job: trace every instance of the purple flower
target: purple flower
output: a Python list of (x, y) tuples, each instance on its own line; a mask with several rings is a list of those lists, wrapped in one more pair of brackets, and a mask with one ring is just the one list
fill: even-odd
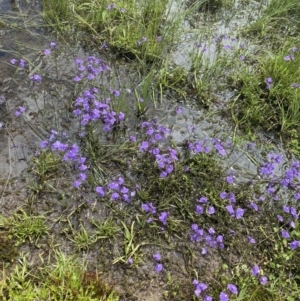
[(213, 301), (213, 298), (212, 297), (207, 295), (207, 296), (204, 297), (203, 301)]
[(221, 156), (225, 156), (226, 155), (226, 151), (225, 150), (221, 144), (217, 144), (216, 143), (215, 148)]
[(164, 171), (160, 173), (160, 178), (166, 178), (168, 175), (168, 173)]
[(215, 213), (215, 208), (213, 206), (209, 206), (208, 210), (208, 214), (212, 215), (213, 214)]
[(298, 219), (298, 215), (296, 209), (294, 207), (290, 207), (290, 214), (292, 215), (294, 219)]
[(31, 81), (36, 82), (41, 82), (42, 81), (42, 77), (39, 75), (38, 74), (34, 74), (34, 75), (29, 77)]
[(73, 183), (73, 185), (76, 189), (77, 188), (83, 183), (79, 180), (75, 180)]
[(161, 272), (163, 269), (163, 265), (161, 263), (157, 263), (155, 266), (155, 271), (157, 272)]
[(236, 211), (236, 217), (237, 219), (241, 219), (243, 217), (245, 210), (241, 208), (237, 208)]
[(120, 121), (124, 120), (125, 114), (122, 112), (120, 112), (118, 116), (118, 120)]
[(227, 193), (225, 192), (221, 192), (220, 194), (220, 198), (223, 199), (227, 198)]
[(40, 145), (41, 148), (45, 148), (48, 144), (48, 142), (49, 141), (45, 140), (41, 142)]
[(109, 4), (107, 7), (107, 10), (109, 10), (113, 9), (117, 7), (115, 3), (111, 3), (113, 4)]
[(162, 212), (159, 217), (159, 219), (163, 224), (164, 225), (168, 224), (167, 223), (167, 218), (169, 217), (169, 213), (167, 212)]
[(198, 201), (197, 199), (198, 202), (203, 203), (208, 203), (208, 198), (204, 197), (201, 197)]
[(256, 265), (252, 267), (251, 272), (252, 275), (255, 276), (259, 275), (260, 271), (260, 270), (259, 266)]
[(234, 216), (235, 214), (235, 212), (232, 205), (227, 205), (226, 208), (227, 212), (228, 211), (230, 215)]
[(81, 181), (85, 181), (87, 176), (86, 175), (85, 173), (81, 173), (80, 172), (79, 177)]
[(14, 114), (17, 118), (18, 117), (24, 112), (25, 112), (26, 108), (24, 107), (19, 106), (17, 110), (16, 110)]
[(210, 234), (215, 234), (215, 232), (214, 228), (210, 227), (208, 231)]
[(268, 281), (268, 280), (266, 276), (261, 276), (260, 278), (260, 282), (262, 285), (266, 285)]
[(148, 149), (149, 145), (147, 141), (143, 141), (140, 146), (140, 151), (146, 151)]
[(183, 110), (182, 107), (177, 107), (176, 109), (176, 113), (177, 115), (182, 114)]
[(127, 262), (129, 265), (133, 264), (133, 260), (134, 259), (130, 258), (127, 260)]
[(196, 285), (196, 289), (201, 291), (201, 292), (205, 291), (208, 287), (205, 283), (199, 283)]
[(199, 297), (200, 299), (201, 294), (201, 290), (196, 289), (194, 292), (194, 293), (198, 299)]
[(155, 253), (154, 255), (153, 253), (153, 259), (156, 261), (160, 261), (161, 259), (161, 255), (159, 253)]
[(120, 95), (120, 91), (118, 90), (111, 90), (111, 92), (115, 97), (119, 97)]
[(119, 190), (119, 188), (120, 188), (118, 183), (114, 181), (113, 181), (108, 184), (108, 188), (111, 190)]
[(267, 89), (269, 90), (273, 82), (273, 81), (271, 77), (266, 78), (266, 81), (265, 81), (267, 85)]
[(286, 213), (290, 213), (290, 207), (285, 205), (283, 207), (283, 211)]
[(51, 50), (49, 49), (44, 49), (43, 53), (44, 53), (45, 56), (47, 56), (51, 54)]
[(105, 192), (103, 188), (104, 187), (97, 186), (96, 188), (96, 192), (101, 196), (99, 197), (104, 197), (105, 196)]
[(14, 65), (17, 63), (17, 60), (15, 59), (11, 59), (10, 62), (13, 66)]
[(283, 222), (283, 217), (281, 215), (277, 215), (277, 219), (281, 222)]
[(287, 61), (294, 60), (294, 56), (292, 55), (288, 55), (284, 57), (284, 60)]
[(129, 190), (127, 187), (123, 186), (120, 190), (120, 191), (122, 194), (126, 194), (130, 191)]
[(196, 208), (196, 213), (200, 214), (200, 215), (204, 213), (204, 209), (203, 206), (199, 205), (197, 205)]
[(24, 68), (26, 64), (26, 61), (24, 59), (20, 59), (19, 66), (20, 68)]
[(272, 78), (268, 77), (267, 79), (266, 77), (266, 83), (268, 84), (272, 84), (273, 80), (272, 82)]
[(250, 202), (249, 205), (249, 207), (253, 209), (254, 211), (258, 211), (258, 208), (257, 204), (253, 203), (255, 202)]
[(248, 239), (249, 243), (254, 244), (256, 243), (256, 241), (253, 237), (249, 236), (248, 235)]
[(83, 171), (87, 169), (88, 167), (86, 165), (82, 164), (78, 166), (78, 169), (81, 171)]
[(227, 289), (228, 287), (228, 289), (232, 294), (236, 294), (237, 296), (238, 292), (238, 291), (237, 287), (233, 284), (228, 284)]
[(295, 241), (297, 240), (294, 241), (289, 244), (291, 249), (294, 250), (299, 247), (300, 247), (300, 241)]
[(287, 238), (286, 239), (290, 237), (290, 236), (289, 232), (285, 230), (281, 230), (281, 234), (283, 238)]
[(56, 46), (57, 46), (55, 42), (50, 42), (50, 48), (56, 48)]
[(220, 301), (228, 301), (229, 299), (227, 294), (223, 292), (221, 292), (219, 298), (220, 296)]
[(120, 198), (120, 196), (117, 192), (113, 192), (115, 193), (112, 193), (111, 198), (112, 201), (114, 201)]
[(233, 184), (234, 180), (232, 173), (230, 176), (229, 174), (226, 178), (227, 183), (232, 184)]

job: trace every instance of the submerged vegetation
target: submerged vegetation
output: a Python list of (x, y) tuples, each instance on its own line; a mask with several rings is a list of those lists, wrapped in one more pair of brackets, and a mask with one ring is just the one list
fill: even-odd
[[(299, 201), (300, 197), (299, 126), (300, 108), (298, 101), (300, 86), (298, 35), (290, 29), (279, 45), (271, 29), (282, 30), (280, 23), (290, 28), (300, 14), (298, 2), (274, 0), (266, 4), (257, 20), (241, 32), (225, 33), (209, 36), (210, 32), (199, 31), (187, 41), (186, 65), (175, 64), (176, 48), (183, 47), (184, 28), (183, 21), (199, 17), (202, 13), (232, 18), (247, 1), (200, 1), (190, 4), (167, 1), (68, 1), (48, 0), (43, 2), (43, 17), (64, 39), (71, 30), (90, 39), (98, 51), (87, 55), (77, 54), (66, 70), (59, 70), (62, 59), (62, 42), (51, 42), (35, 59), (24, 56), (14, 57), (8, 62), (17, 72), (6, 82), (11, 94), (20, 81), (28, 87), (35, 104), (30, 106), (25, 101), (16, 103), (12, 123), (18, 124), (20, 131), (34, 131), (39, 147), (34, 147), (25, 177), (26, 192), (11, 192), (20, 202), (17, 207), (6, 205), (1, 217), (1, 238), (3, 246), (0, 251), (3, 270), (0, 285), (0, 295), (3, 300), (142, 300), (244, 300), (297, 301), (300, 294), (300, 254)], [(235, 130), (230, 133), (197, 134), (199, 124), (190, 122), (190, 112), (183, 100), (194, 103), (193, 110), (203, 110), (204, 104), (211, 119), (220, 112), (235, 123)], [(254, 142), (240, 137), (241, 131), (251, 135), (260, 130), (275, 133), (282, 138), (288, 154), (279, 151), (275, 144), (265, 147), (258, 139)], [(61, 86), (60, 76), (66, 78), (68, 93), (57, 97), (55, 87)], [(113, 63), (120, 56), (126, 59), (122, 64), (131, 70), (132, 78)], [(1, 199), (5, 200), (8, 187), (12, 187), (8, 178), (4, 183)], [(1, 122), (1, 130), (11, 137), (11, 127)], [(183, 139), (176, 137), (176, 124), (179, 120)], [(174, 97), (183, 101), (172, 105), (164, 104)], [(233, 98), (222, 101), (220, 96), (230, 92)], [(247, 163), (247, 167), (238, 165), (240, 159)], [(165, 105), (169, 115), (159, 111)], [(266, 48), (260, 47), (267, 39)]]

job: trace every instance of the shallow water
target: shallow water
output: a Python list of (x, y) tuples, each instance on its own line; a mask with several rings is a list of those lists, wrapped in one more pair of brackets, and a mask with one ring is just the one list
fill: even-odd
[[(3, 128), (1, 132), (1, 168), (3, 173), (19, 174), (26, 166), (26, 162), (40, 141), (45, 138), (51, 129), (60, 129), (68, 131), (71, 137), (78, 128), (77, 122), (65, 110), (65, 106), (71, 106), (75, 87), (73, 80), (76, 73), (74, 59), (78, 57), (82, 58), (88, 55), (96, 55), (108, 61), (106, 57), (98, 51), (87, 52), (79, 45), (67, 46), (61, 45), (48, 57), (42, 55), (43, 49), (48, 48), (51, 38), (46, 32), (42, 33), (40, 27), (42, 21), (39, 15), (40, 5), (38, 1), (32, 2), (28, 6), (26, 1), (0, 1), (1, 17), (9, 24), (2, 29), (2, 34), (0, 40), (1, 49), (0, 64), (0, 79), (2, 83), (0, 95), (3, 99), (0, 120), (8, 131), (15, 133), (10, 136), (10, 144), (14, 146), (9, 148), (7, 142), (8, 138)], [(151, 104), (148, 115), (159, 120), (172, 128), (172, 138), (176, 144), (180, 145), (187, 140), (208, 140), (216, 136), (229, 140), (233, 138), (233, 126), (220, 114), (220, 110), (232, 94), (226, 92), (219, 95), (219, 102), (212, 106), (209, 111), (200, 108), (190, 100), (186, 102), (183, 98), (163, 96), (161, 105), (155, 110)], [(225, 19), (226, 11), (217, 12), (216, 20), (206, 23), (202, 20), (203, 14), (198, 16), (200, 21), (199, 26), (204, 24), (214, 29), (210, 37), (220, 36), (226, 34), (234, 34), (237, 27), (245, 25), (251, 19), (257, 18), (259, 14), (254, 8), (264, 4), (251, 2), (237, 15), (234, 11), (239, 9), (241, 4), (237, 2), (229, 22)], [(264, 161), (265, 151), (261, 148), (257, 147), (248, 154), (246, 141), (242, 146), (236, 147), (228, 159), (232, 169), (236, 170), (240, 180), (251, 177), (256, 174), (258, 166), (253, 163), (247, 155), (251, 155), (258, 163)], [(99, 84), (107, 90), (111, 87), (123, 89), (128, 88), (134, 90), (137, 79), (131, 74), (129, 65), (121, 61), (109, 61), (113, 69), (101, 77)], [(9, 63), (10, 59), (23, 57), (33, 64), (28, 67), (32, 70), (35, 66), (39, 66), (36, 72), (41, 72), (46, 75), (40, 85), (32, 86), (27, 78), (29, 69), (16, 71), (16, 68)], [(179, 64), (178, 58), (187, 68), (189, 44), (182, 43), (174, 58), (174, 63)], [(27, 107), (26, 113), (23, 120), (17, 120), (13, 116), (16, 107), (21, 105)], [(207, 44), (209, 59), (213, 59), (216, 55), (212, 45)], [(182, 115), (176, 117), (175, 110), (180, 105), (183, 109)], [(183, 40), (195, 37), (192, 32), (184, 34)], [(126, 94), (134, 107), (135, 97)], [(255, 14), (245, 14), (251, 9)], [(171, 11), (176, 12), (178, 8), (174, 6)], [(185, 21), (184, 25), (188, 31), (189, 27)], [(47, 113), (40, 114), (45, 108)], [(57, 114), (51, 114), (55, 108)], [(122, 82), (122, 78), (127, 78), (128, 80)], [(10, 166), (13, 161), (14, 169)], [(193, 131), (188, 129), (193, 126)], [(21, 18), (19, 12), (23, 13)], [(12, 26), (19, 23), (17, 27)], [(30, 21), (30, 31), (28, 25)]]

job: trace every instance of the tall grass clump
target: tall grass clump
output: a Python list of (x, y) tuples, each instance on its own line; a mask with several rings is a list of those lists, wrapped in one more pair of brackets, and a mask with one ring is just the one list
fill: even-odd
[(43, 7), (43, 15), (46, 22), (50, 23), (54, 25), (55, 25), (55, 29), (60, 32), (63, 31), (64, 28), (66, 24), (67, 19), (70, 18), (69, 13), (69, 1), (67, 0), (53, 0), (49, 1), (42, 1)]
[(272, 130), (280, 133), (285, 140), (289, 139), (294, 131), (299, 131), (300, 105), (299, 99), (300, 95), (299, 83), (300, 73), (298, 66), (300, 59), (298, 48), (286, 45), (276, 54), (268, 52), (260, 59), (258, 65), (254, 67), (245, 67), (239, 77), (239, 95), (233, 103), (233, 110), (239, 124), (248, 129), (248, 130), (258, 125), (268, 131)]
[(293, 37), (297, 36), (300, 28), (300, 2), (297, 0), (271, 0), (270, 4), (266, 6), (266, 8), (263, 13), (262, 17), (258, 19), (245, 30), (246, 34), (255, 35), (256, 38), (265, 44), (266, 42), (272, 44), (274, 48), (278, 47), (281, 43), (283, 36), (288, 36)]
[(49, 1), (43, 1), (45, 18), (53, 25), (63, 25), (62, 19), (70, 26), (90, 33), (93, 41), (104, 47), (109, 46), (113, 48), (118, 53), (125, 56), (130, 59), (137, 58), (140, 60), (154, 61), (160, 59), (163, 53), (167, 53), (174, 44), (174, 39), (177, 39), (179, 24), (182, 16), (171, 11), (171, 2), (166, 0), (158, 1), (140, 1), (130, 0), (128, 1), (118, 0), (114, 2), (93, 0), (83, 1), (78, 0), (71, 2), (51, 0)]
[(77, 258), (67, 256), (63, 253), (56, 250), (51, 262), (43, 262), (39, 269), (34, 268), (28, 261), (27, 256), (20, 256), (19, 263), (21, 264), (14, 267), (9, 275), (2, 273), (2, 280), (0, 286), (0, 294), (1, 300), (13, 300), (17, 301), (30, 300), (74, 300), (91, 301), (95, 300), (104, 301), (108, 300), (113, 301), (119, 300), (119, 297), (113, 292), (111, 288), (104, 283), (96, 271), (90, 272), (86, 271), (86, 265), (81, 263)]

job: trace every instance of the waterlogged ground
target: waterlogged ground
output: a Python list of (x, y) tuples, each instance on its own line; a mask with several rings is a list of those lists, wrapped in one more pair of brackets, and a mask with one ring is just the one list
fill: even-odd
[[(196, 297), (217, 296), (222, 292), (236, 299), (233, 287), (228, 288), (229, 283), (235, 283), (242, 292), (244, 278), (253, 286), (267, 281), (264, 270), (269, 271), (269, 248), (286, 248), (292, 239), (273, 231), (272, 226), (287, 232), (298, 215), (292, 207), (299, 196), (290, 197), (298, 189), (280, 188), (280, 181), (291, 164), (278, 141), (261, 133), (255, 142), (244, 139), (229, 120), (225, 107), (230, 97), (235, 97), (235, 91), (215, 91), (213, 100), (208, 109), (201, 107), (194, 94), (181, 96), (170, 90), (154, 91), (153, 99), (143, 91), (141, 78), (134, 69), (136, 63), (116, 58), (109, 48), (88, 49), (78, 42), (71, 45), (56, 40), (40, 28), (39, 3), (0, 1), (0, 19), (5, 25), (0, 30), (0, 137), (1, 215), (11, 219), (9, 232), (17, 244), (16, 250), (11, 251), (12, 269), (26, 258), (31, 271), (53, 256), (55, 249), (87, 261), (87, 275), (97, 275), (120, 295), (120, 300), (191, 300)], [(248, 14), (244, 5), (245, 14), (236, 17), (229, 14), (226, 22), (207, 20), (209, 28), (213, 23), (214, 33), (206, 39), (200, 33), (197, 50), (204, 49), (211, 62), (214, 58), (217, 46), (211, 40), (219, 35), (223, 47), (237, 47), (248, 41), (234, 40), (233, 27), (244, 26), (250, 19), (259, 17), (259, 13)], [(82, 99), (94, 93), (98, 100), (94, 107), (100, 109), (111, 99), (112, 107), (116, 112), (115, 121), (103, 121), (89, 128), (75, 109), (83, 110)], [(100, 59), (102, 69), (93, 81), (76, 79), (87, 57)], [(195, 40), (192, 32), (183, 37), (184, 42), (180, 52), (173, 52), (174, 62), (189, 68), (187, 53), (182, 50), (186, 46), (197, 47), (193, 44), (185, 44), (185, 37)], [(196, 24), (207, 24), (200, 13), (185, 24), (188, 30)], [(283, 204), (291, 206), (284, 209), (281, 227), (274, 212), (281, 210)], [(152, 158), (160, 152), (173, 159), (168, 162)], [(297, 272), (297, 265), (285, 263), (291, 273)], [(209, 290), (198, 287), (197, 281), (209, 284)], [(254, 265), (259, 265), (262, 272), (249, 272)], [(41, 223), (28, 230), (31, 219)], [(17, 68), (23, 58), (26, 63), (24, 68)], [(298, 171), (299, 167), (295, 162), (293, 169)], [(263, 288), (258, 291), (269, 296)], [(252, 2), (254, 6), (267, 5)], [(99, 91), (89, 90), (93, 85)], [(275, 278), (281, 273), (272, 272)]]

